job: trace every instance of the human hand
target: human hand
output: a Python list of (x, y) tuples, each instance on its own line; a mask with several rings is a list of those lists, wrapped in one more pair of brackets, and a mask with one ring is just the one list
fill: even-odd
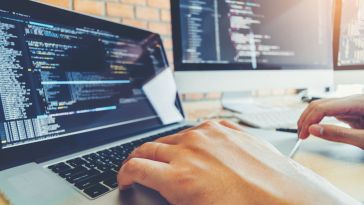
[[(351, 97), (336, 99), (325, 99), (312, 102), (303, 113), (298, 122), (298, 127), (300, 131), (300, 138), (305, 139), (311, 134), (331, 141), (341, 142), (354, 145), (363, 149), (364, 149), (364, 95), (351, 96)], [(352, 127), (351, 129), (330, 125), (321, 125), (319, 124), (324, 117), (335, 117), (339, 120), (346, 123)]]
[(134, 183), (138, 183), (158, 191), (163, 196), (171, 203), (177, 205), (211, 205), (278, 204), (355, 204), (356, 202), (346, 195), (336, 189), (320, 177), (288, 158), (279, 153), (273, 146), (267, 143), (240, 131), (240, 126), (227, 122), (208, 122), (199, 126), (174, 135), (162, 138), (154, 142), (147, 143), (136, 149), (119, 171), (118, 178), (119, 187), (123, 189)]

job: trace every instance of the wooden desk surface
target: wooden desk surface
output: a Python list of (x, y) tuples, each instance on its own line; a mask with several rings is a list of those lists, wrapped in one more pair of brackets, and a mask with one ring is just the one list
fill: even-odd
[[(325, 178), (337, 187), (360, 201), (364, 201), (364, 163), (355, 163), (338, 160), (328, 157), (313, 153), (307, 152), (299, 152), (295, 158), (295, 160), (317, 173)], [(218, 116), (222, 116), (226, 118), (232, 118), (233, 117), (232, 113), (223, 110), (219, 101), (217, 100), (213, 100), (211, 101), (206, 101), (184, 102), (183, 105), (186, 112), (187, 118), (190, 120), (194, 120), (198, 119), (205, 120), (208, 118), (217, 118)]]
[(0, 205), (8, 205), (9, 203), (8, 202), (2, 194), (0, 192)]

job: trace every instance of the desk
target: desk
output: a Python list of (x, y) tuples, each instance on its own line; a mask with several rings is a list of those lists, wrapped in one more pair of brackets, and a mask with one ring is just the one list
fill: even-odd
[(7, 201), (1, 193), (0, 194), (0, 205), (8, 205), (8, 202)]
[[(337, 187), (360, 201), (364, 201), (364, 163), (359, 163), (349, 162), (338, 160), (318, 154), (310, 152), (300, 152), (296, 155), (295, 160), (297, 161), (325, 178)], [(183, 104), (188, 120), (205, 119), (207, 115), (211, 118), (216, 118), (219, 116), (223, 116), (223, 118), (229, 118), (233, 119), (233, 114), (227, 111), (223, 110), (219, 101), (220, 100), (200, 100), (202, 101), (184, 102)], [(309, 139), (315, 143), (315, 139)]]

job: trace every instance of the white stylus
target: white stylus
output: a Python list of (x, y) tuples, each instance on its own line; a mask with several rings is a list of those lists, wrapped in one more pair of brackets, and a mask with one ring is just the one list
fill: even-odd
[(293, 158), (299, 149), (303, 141), (302, 139), (298, 139), (298, 140), (291, 152), (290, 151), (289, 157), (292, 158)]

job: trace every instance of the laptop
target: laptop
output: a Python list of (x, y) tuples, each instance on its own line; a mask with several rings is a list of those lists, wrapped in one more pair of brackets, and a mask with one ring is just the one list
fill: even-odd
[(169, 67), (162, 41), (158, 34), (79, 14), (30, 1), (20, 0), (2, 0), (0, 6), (0, 163), (0, 189), (14, 205), (109, 204), (126, 204), (130, 205), (167, 204), (165, 200), (155, 192), (139, 185), (125, 192), (120, 192), (117, 187), (116, 175), (122, 163), (133, 149), (148, 141), (152, 141), (160, 137), (176, 133), (190, 126), (185, 120), (172, 72)]

